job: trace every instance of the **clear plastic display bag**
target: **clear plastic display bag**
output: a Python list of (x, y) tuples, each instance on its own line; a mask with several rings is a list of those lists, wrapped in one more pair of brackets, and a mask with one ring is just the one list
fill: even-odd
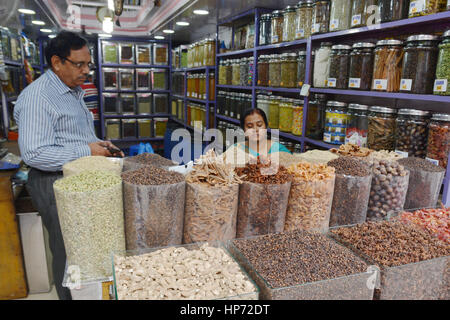
[(331, 179), (312, 181), (303, 181), (295, 178), (292, 183), (289, 199), (284, 230), (291, 231), (300, 229), (308, 231), (316, 231), (324, 233), (328, 231), (335, 184), (335, 175)]
[(284, 226), (291, 182), (280, 184), (261, 184), (249, 182), (245, 182), (240, 186), (239, 199), (239, 205), (237, 219), (237, 229), (236, 238), (243, 238), (252, 236), (263, 235), (271, 233), (278, 233), (284, 231)]
[(445, 170), (434, 172), (426, 171), (418, 169), (413, 169), (409, 167), (407, 168), (410, 172), (409, 183), (404, 206), (405, 209), (427, 208), (436, 206), (445, 174)]
[(181, 244), (182, 240), (183, 232), (185, 197), (185, 182), (161, 185), (138, 185), (123, 181), (123, 189), (125, 222), (126, 250), (141, 250), (141, 249)]
[(341, 174), (336, 174), (334, 193), (329, 225), (330, 227), (341, 226), (364, 223), (366, 220), (367, 210), (369, 201), (372, 176), (353, 176)]
[(207, 186), (199, 184), (187, 183), (186, 188), (186, 199), (184, 229), (183, 243), (189, 243), (211, 241), (217, 240), (222, 241), (233, 239), (236, 237), (236, 222), (238, 206), (239, 188), (238, 184), (227, 186)]

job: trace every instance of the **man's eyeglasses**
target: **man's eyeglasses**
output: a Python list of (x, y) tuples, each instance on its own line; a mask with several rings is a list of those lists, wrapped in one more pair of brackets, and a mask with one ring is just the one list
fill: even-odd
[[(74, 62), (67, 58), (65, 58), (59, 57), (63, 60), (65, 60), (69, 62), (79, 69), (81, 69), (87, 64), (84, 62)], [(90, 61), (87, 65), (89, 69), (92, 69), (96, 66), (92, 63)]]

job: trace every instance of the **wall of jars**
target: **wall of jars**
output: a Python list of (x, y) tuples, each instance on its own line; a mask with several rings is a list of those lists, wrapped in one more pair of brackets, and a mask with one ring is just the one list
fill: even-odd
[(215, 85), (216, 87), (215, 73), (210, 71), (208, 78), (206, 73), (187, 73), (187, 85), (186, 96), (189, 98), (204, 100), (208, 100), (207, 83), (208, 81), (209, 99), (213, 100), (215, 96)]
[[(180, 62), (176, 68), (192, 68), (208, 66), (215, 66), (216, 60), (216, 40), (208, 38), (201, 41), (199, 41), (187, 46), (187, 48), (180, 49), (181, 51), (180, 58)], [(186, 51), (186, 67), (184, 66), (183, 55)]]

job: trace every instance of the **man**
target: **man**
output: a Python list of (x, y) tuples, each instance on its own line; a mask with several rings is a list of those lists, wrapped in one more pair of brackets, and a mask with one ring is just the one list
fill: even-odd
[(83, 100), (84, 91), (80, 87), (86, 79), (91, 67), (91, 57), (86, 40), (72, 32), (60, 32), (48, 45), (45, 51), (46, 60), (50, 68), (47, 72), (23, 90), (17, 100), (14, 112), (14, 116), (19, 129), (19, 146), (24, 162), (32, 168), (29, 174), (27, 187), (35, 206), (38, 210), (49, 233), (51, 250), (53, 255), (53, 270), (55, 286), (60, 299), (71, 299), (70, 291), (62, 286), (66, 260), (66, 254), (58, 217), (53, 189), (53, 182), (62, 177), (62, 166), (66, 163), (84, 156), (112, 156), (106, 147), (115, 147), (112, 143), (99, 140), (95, 135), (92, 115), (88, 110)]

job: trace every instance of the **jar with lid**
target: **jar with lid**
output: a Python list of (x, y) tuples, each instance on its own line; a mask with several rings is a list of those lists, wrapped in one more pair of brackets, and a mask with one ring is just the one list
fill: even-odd
[(402, 46), (403, 42), (399, 40), (382, 40), (377, 42), (375, 53), (373, 77), (372, 90), (391, 92), (398, 92), (400, 88), (400, 83), (402, 68), (403, 47)]
[(297, 79), (297, 54), (295, 53), (286, 53), (282, 55), (281, 62), (281, 81), (280, 85), (281, 87), (292, 88), (296, 87)]
[(199, 74), (194, 74), (194, 85), (193, 98), (200, 99), (200, 79), (201, 75)]
[(306, 134), (309, 138), (317, 140), (323, 140), (323, 134), (325, 126), (325, 115), (327, 100), (327, 96), (323, 94), (316, 94), (311, 101), (309, 101), (308, 107), (306, 129)]
[(274, 44), (282, 42), (283, 38), (283, 37), (284, 20), (282, 11), (278, 10), (276, 10), (272, 12), (271, 27), (271, 43)]
[(248, 69), (247, 82), (247, 86), (252, 86), (253, 84), (253, 78), (255, 75), (255, 71), (254, 57), (250, 57), (247, 59), (248, 65)]
[(326, 33), (329, 31), (330, 13), (330, 0), (314, 0), (313, 10), (314, 8), (311, 30), (311, 34)]
[(247, 86), (248, 84), (248, 78), (249, 70), (248, 59), (246, 58), (241, 58), (240, 63), (240, 78), (239, 85), (242, 86)]
[(199, 74), (199, 83), (200, 83), (198, 95), (197, 99), (206, 99), (206, 74)]
[(198, 67), (199, 53), (199, 43), (197, 42), (193, 44), (193, 67)]
[(269, 86), (269, 64), (270, 56), (266, 55), (261, 55), (258, 60), (258, 80), (257, 82), (258, 86)]
[[(305, 82), (306, 78), (306, 68), (307, 52), (305, 51), (300, 51), (298, 55), (297, 68), (297, 87), (301, 88)], [(313, 69), (315, 57), (315, 51), (312, 51), (311, 60), (310, 65), (312, 66), (311, 70), (311, 74), (315, 73), (314, 72), (314, 67)]]
[(444, 11), (446, 10), (447, 2), (446, 0), (412, 0), (410, 1), (409, 12), (409, 18), (433, 14)]
[(369, 108), (367, 105), (355, 104), (349, 104), (348, 107), (348, 126), (346, 132), (346, 136), (345, 143), (349, 143), (363, 147), (367, 147), (368, 127), (368, 112)]
[(436, 78), (433, 91), (434, 91), (434, 94), (441, 95), (450, 95), (450, 30), (447, 30), (443, 36), (444, 40), (440, 43), (439, 48), (439, 53), (436, 71)]
[(252, 94), (246, 94), (245, 97), (245, 104), (244, 104), (245, 106), (244, 111), (250, 109), (252, 109)]
[[(215, 79), (215, 75), (214, 73), (210, 73), (209, 76), (209, 95), (208, 100), (214, 100), (215, 98), (215, 83), (216, 83)], [(207, 98), (206, 96), (205, 99)]]
[(429, 118), (430, 112), (411, 109), (400, 109), (398, 112), (398, 116), (396, 120), (396, 143), (395, 150), (397, 153), (404, 154), (405, 157), (414, 157), (425, 158), (427, 150), (428, 132)]
[(121, 130), (120, 125), (121, 127), (121, 123), (120, 119), (109, 119), (111, 120), (106, 120), (106, 139), (111, 140), (116, 140), (121, 138)]
[(260, 23), (259, 44), (260, 46), (264, 45), (268, 45), (271, 44), (271, 14), (262, 14), (261, 17)]
[(238, 121), (239, 120), (241, 119), (241, 115), (243, 115), (244, 106), (245, 102), (245, 94), (241, 93), (235, 93), (234, 98), (235, 111), (234, 109), (235, 117)]
[(231, 85), (232, 83), (232, 60), (226, 60), (225, 64), (226, 74), (226, 85)]
[(408, 17), (409, 4), (410, 0), (379, 0), (379, 12), (382, 23), (387, 22), (404, 19)]
[(333, 45), (330, 56), (329, 72), (329, 77), (327, 83), (328, 87), (336, 88), (341, 89), (346, 89), (348, 85), (349, 78), (349, 74), (350, 54), (351, 47), (347, 45)]
[(278, 129), (279, 127), (279, 117), (280, 99), (282, 98), (275, 96), (270, 96), (269, 114), (269, 118), (268, 120), (269, 124), (269, 128), (274, 129)]
[(215, 59), (216, 45), (214, 40), (209, 38), (205, 40), (204, 49), (205, 54), (204, 65), (207, 66), (214, 66), (215, 64)]
[(267, 118), (269, 114), (269, 109), (270, 101), (268, 96), (264, 95), (258, 95), (257, 98), (257, 107), (263, 111), (264, 111), (265, 114)]
[(377, 106), (374, 106), (369, 109), (368, 137), (368, 148), (378, 151), (379, 150), (384, 150), (393, 151), (395, 148), (395, 137), (396, 115), (396, 110), (389, 108)]
[(348, 87), (349, 89), (370, 90), (372, 83), (373, 66), (374, 60), (374, 52), (373, 52), (375, 45), (372, 43), (366, 43), (356, 43), (351, 47), (353, 48), (350, 54), (350, 63), (349, 78)]
[(229, 101), (230, 97), (229, 92), (225, 91), (223, 93), (224, 95), (223, 100), (224, 98), (224, 103), (222, 108), (221, 106), (221, 111), (224, 116), (230, 116), (229, 109)]
[(323, 141), (327, 143), (339, 145), (345, 143), (346, 131), (348, 124), (347, 104), (343, 102), (333, 101), (327, 101), (327, 107), (325, 117), (325, 128), (323, 136)]
[(232, 82), (231, 84), (235, 86), (239, 86), (240, 84), (240, 59), (236, 59), (232, 60)]
[(439, 51), (438, 47), (439, 37), (432, 35), (416, 35), (407, 38), (406, 44), (404, 52), (402, 71), (402, 76), (400, 86), (400, 91), (409, 93), (422, 94), (432, 94)]
[(350, 27), (353, 28), (375, 25), (380, 23), (380, 20), (378, 12), (379, 7), (378, 6), (379, 0), (352, 0), (352, 6)]
[(283, 98), (279, 106), (279, 127), (280, 131), (287, 132), (292, 132), (293, 112), (293, 99), (285, 98)]
[(238, 107), (238, 106), (240, 102), (240, 93), (235, 92), (231, 92), (230, 95), (230, 102), (229, 109), (230, 117), (237, 119)]
[(302, 101), (298, 99), (294, 99), (293, 101), (292, 114), (292, 134), (293, 134), (297, 136), (301, 136), (303, 131), (303, 106)]
[(193, 66), (193, 46), (191, 45), (188, 46), (187, 57), (187, 66), (188, 68), (192, 68)]
[(309, 38), (311, 35), (311, 28), (313, 17), (314, 7), (313, 9), (314, 0), (303, 0), (298, 3), (296, 10), (296, 17), (295, 28), (296, 32), (295, 35), (295, 39), (299, 40), (300, 39)]
[(227, 84), (226, 77), (226, 69), (225, 64), (226, 60), (221, 60), (219, 63), (219, 80), (218, 78), (219, 85), (225, 85)]
[(270, 60), (269, 63), (269, 86), (274, 87), (280, 87), (281, 83), (281, 60), (279, 56), (280, 55), (273, 54), (275, 55), (272, 55)]
[(198, 62), (198, 66), (204, 66), (205, 56), (205, 40), (201, 40), (199, 44), (199, 51)]
[(296, 7), (294, 6), (287, 6), (283, 12), (283, 41), (286, 42), (294, 41), (295, 39), (295, 35), (296, 31), (295, 27), (296, 13)]
[(448, 160), (448, 156), (450, 151), (450, 114), (433, 114), (431, 121), (429, 125), (428, 144), (427, 151), (427, 159), (433, 161), (437, 164), (446, 169), (447, 169)]
[(327, 86), (327, 82), (329, 77), (329, 66), (330, 62), (331, 48), (332, 44), (329, 42), (322, 42), (320, 48), (316, 50), (315, 55), (314, 65), (313, 82), (313, 86), (317, 88), (323, 88)]
[(349, 28), (350, 25), (351, 13), (352, 4), (351, 6), (351, 0), (331, 0), (330, 17), (330, 26), (329, 28), (330, 32), (335, 31), (345, 30)]
[(216, 105), (216, 114), (220, 115), (224, 115), (224, 107), (226, 102), (225, 101), (225, 95), (224, 91), (219, 91), (217, 92)]

